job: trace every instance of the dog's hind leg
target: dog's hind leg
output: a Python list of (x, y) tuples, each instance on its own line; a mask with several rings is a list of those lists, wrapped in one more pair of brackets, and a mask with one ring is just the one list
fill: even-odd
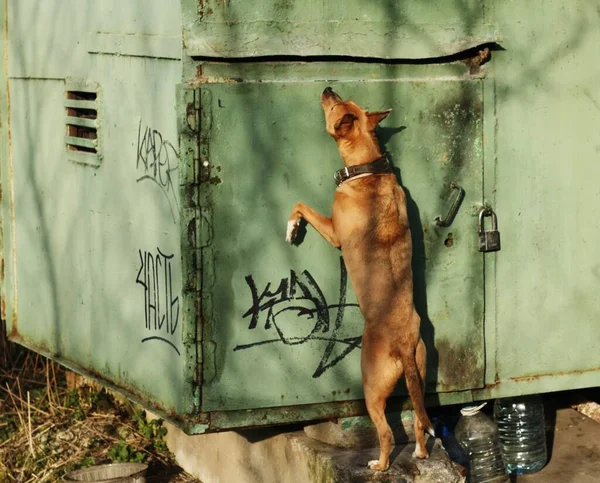
[(385, 415), (386, 400), (392, 392), (396, 383), (402, 374), (402, 364), (390, 356), (387, 347), (377, 347), (379, 344), (371, 344), (363, 337), (361, 361), (365, 399), (367, 410), (377, 430), (380, 447), (380, 455), (378, 460), (369, 461), (368, 466), (374, 470), (383, 471), (388, 470), (393, 436)]
[[(426, 421), (422, 421), (418, 411), (415, 411), (415, 423), (414, 427), (415, 433), (416, 447), (413, 456), (420, 459), (427, 458), (429, 455), (425, 445), (424, 431), (428, 431), (431, 435), (434, 432), (427, 416)], [(420, 395), (415, 395), (423, 400), (424, 399), (424, 395), (426, 372), (426, 349), (422, 339), (420, 338), (416, 348), (416, 353), (415, 355), (420, 387), (421, 388)], [(413, 401), (413, 402), (413, 407), (419, 404)], [(428, 423), (429, 427), (425, 426)]]

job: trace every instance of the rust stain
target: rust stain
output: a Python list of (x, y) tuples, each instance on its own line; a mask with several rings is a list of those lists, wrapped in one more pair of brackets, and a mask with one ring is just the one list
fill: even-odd
[(477, 54), (470, 58), (460, 61), (465, 65), (470, 68), (470, 74), (473, 75), (479, 74), (481, 71), (481, 66), (486, 63), (491, 59), (491, 53), (489, 47), (484, 47), (483, 49), (479, 50)]
[(205, 84), (222, 83), (239, 83), (243, 82), (243, 79), (239, 77), (227, 77), (207, 76), (201, 75), (194, 78), (189, 84), (192, 88)]
[(497, 388), (501, 383), (496, 374), (496, 380), (492, 383), (485, 384), (485, 389), (487, 389), (492, 390)]
[[(3, 254), (0, 254), (1, 258), (0, 259), (0, 286), (4, 287), (5, 281), (5, 262)], [(6, 320), (6, 310), (5, 293), (0, 295), (0, 316), (2, 320)], [(3, 229), (0, 223), (0, 234), (1, 232), (0, 238), (3, 242), (4, 239), (3, 234)]]
[(197, 235), (196, 226), (196, 221), (197, 220), (193, 219), (189, 221), (187, 229), (188, 241), (189, 246), (194, 247), (196, 246), (196, 239)]
[(14, 307), (13, 314), (11, 322), (11, 331), (9, 335), (10, 339), (17, 338), (20, 336), (18, 332), (18, 327), (17, 323), (18, 319), (16, 308), (17, 307)]
[(567, 371), (563, 371), (547, 373), (543, 373), (531, 375), (527, 375), (514, 377), (509, 378), (509, 380), (517, 382), (530, 382), (545, 377), (551, 377), (573, 375), (579, 375), (584, 374), (590, 372), (600, 371), (600, 367), (596, 367), (596, 368), (581, 370)]
[(444, 390), (453, 390), (464, 388), (476, 387), (480, 383), (481, 364), (477, 353), (469, 343), (456, 346), (446, 339), (442, 339), (436, 342), (435, 347), (438, 353), (439, 361), (439, 368), (438, 387)]
[[(17, 327), (17, 303), (16, 262), (16, 245), (14, 235), (16, 231), (14, 188), (14, 174), (12, 144), (11, 119), (11, 99), (9, 82), (8, 55), (8, 47), (4, 55), (4, 72), (6, 79), (5, 87), (7, 107), (6, 119), (7, 123), (6, 129), (7, 135), (8, 160), (9, 172), (8, 182), (10, 187), (9, 193), (10, 199), (12, 239), (12, 268), (13, 280), (11, 280), (13, 287), (13, 317), (11, 335), (14, 331), (18, 336)], [(4, 43), (8, 45), (9, 32), (8, 17), (8, 2), (5, 2), (5, 10)], [(4, 276), (2, 280), (6, 289)]]
[(448, 233), (448, 235), (445, 241), (444, 240), (444, 245), (449, 248), (453, 246), (454, 241), (453, 237), (453, 233)]

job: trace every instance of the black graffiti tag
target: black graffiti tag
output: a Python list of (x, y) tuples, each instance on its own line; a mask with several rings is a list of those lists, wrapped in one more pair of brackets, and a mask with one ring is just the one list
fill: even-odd
[(172, 340), (178, 326), (179, 318), (179, 296), (173, 297), (173, 285), (171, 264), (174, 256), (162, 253), (160, 249), (156, 247), (156, 253), (139, 250), (140, 267), (136, 279), (136, 283), (144, 286), (144, 326), (146, 331), (151, 334), (140, 341), (145, 342), (152, 340), (158, 340), (169, 344), (180, 356), (180, 352)]
[(162, 134), (158, 131), (149, 127), (142, 128), (142, 121), (140, 120), (138, 131), (136, 169), (139, 175), (137, 182), (146, 181), (152, 181), (161, 188), (169, 203), (174, 222), (176, 222), (176, 215), (179, 211), (179, 207), (177, 191), (173, 182), (174, 173), (179, 167), (179, 155), (176, 148), (168, 141), (163, 139)]
[[(288, 278), (281, 279), (276, 289), (269, 282), (261, 292), (258, 289), (252, 275), (244, 277), (251, 293), (252, 305), (241, 317), (250, 318), (248, 330), (263, 330), (274, 333), (274, 337), (269, 337), (261, 341), (235, 345), (234, 352), (273, 343), (281, 343), (287, 346), (299, 345), (309, 343), (319, 343), (324, 345), (323, 353), (312, 376), (316, 379), (329, 369), (337, 364), (355, 349), (360, 347), (362, 336), (358, 334), (349, 337), (340, 335), (346, 308), (358, 308), (358, 304), (346, 303), (347, 281), (347, 272), (342, 258), (340, 258), (340, 287), (338, 303), (329, 305), (315, 278), (306, 270), (298, 274), (292, 269)], [(335, 320), (331, 321), (330, 310), (336, 310)], [(260, 317), (264, 315), (264, 326), (259, 328)], [(296, 318), (289, 317), (289, 313), (296, 314)], [(282, 317), (287, 312), (288, 317)]]

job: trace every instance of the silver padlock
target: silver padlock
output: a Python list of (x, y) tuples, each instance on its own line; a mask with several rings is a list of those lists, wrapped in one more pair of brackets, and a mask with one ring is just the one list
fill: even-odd
[[(488, 208), (482, 208), (479, 214), (479, 252), (489, 252), (498, 251), (501, 249), (500, 240), (500, 234), (498, 230), (497, 217), (494, 211)], [(492, 231), (484, 231), (484, 218), (488, 216), (492, 217)]]

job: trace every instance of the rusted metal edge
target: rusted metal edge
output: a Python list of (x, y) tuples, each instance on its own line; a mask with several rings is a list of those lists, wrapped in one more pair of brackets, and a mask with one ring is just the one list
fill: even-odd
[(482, 400), (503, 397), (541, 393), (546, 393), (590, 387), (596, 387), (600, 385), (600, 368), (590, 368), (592, 369), (577, 370), (561, 372), (532, 374), (530, 375), (516, 376), (500, 380), (487, 384), (483, 389), (473, 389), (473, 393), (475, 400)]
[[(150, 401), (150, 396), (134, 388), (122, 386), (123, 381), (115, 382), (96, 371), (85, 368), (52, 352), (48, 348), (33, 344), (19, 336), (14, 341), (78, 373), (111, 391), (123, 396), (184, 431), (188, 434), (203, 434), (235, 429), (248, 429), (268, 426), (314, 422), (354, 416), (367, 415), (364, 400), (343, 401), (314, 404), (246, 409), (190, 414), (179, 414), (173, 409), (165, 408)], [(474, 399), (470, 391), (426, 395), (426, 406), (434, 406), (470, 402)], [(395, 412), (413, 409), (408, 396), (395, 396), (388, 400), (388, 412)]]
[(213, 231), (214, 203), (212, 193), (215, 182), (211, 182), (213, 169), (210, 153), (210, 140), (212, 124), (212, 93), (206, 89), (196, 89), (200, 99), (200, 123), (201, 127), (198, 139), (199, 145), (199, 195), (201, 214), (201, 238), (200, 242), (201, 256), (201, 276), (200, 321), (202, 336), (202, 355), (200, 371), (203, 385), (209, 383), (216, 377), (216, 364), (215, 360), (216, 344), (213, 335), (213, 329), (214, 313), (212, 297), (212, 290), (215, 283), (215, 276), (214, 255), (212, 245), (214, 236)]
[[(194, 422), (186, 426), (185, 431), (189, 434), (197, 434), (222, 431), (223, 430), (247, 429), (278, 425), (292, 424), (311, 423), (348, 417), (368, 415), (364, 400), (353, 400), (324, 403), (236, 410), (232, 411), (215, 411), (208, 413), (204, 413)], [(474, 398), (470, 390), (449, 393), (437, 394), (427, 394), (424, 399), (428, 407), (472, 402)], [(412, 405), (408, 396), (392, 396), (388, 401), (386, 412), (393, 413), (412, 409)]]
[[(1, 284), (2, 310), (2, 317), (9, 325), (9, 338), (18, 333), (17, 303), (18, 297), (16, 275), (16, 249), (15, 236), (16, 230), (14, 184), (14, 174), (11, 125), (11, 104), (9, 76), (8, 38), (9, 34), (8, 16), (8, 2), (4, 2), (4, 7), (2, 11), (4, 16), (3, 63), (2, 75), (5, 87), (6, 109), (4, 129), (6, 133), (6, 159), (1, 161), (0, 170), (2, 174), (0, 181), (3, 188), (1, 224), (2, 222), (2, 251), (3, 267)], [(7, 314), (6, 302), (11, 295), (12, 314)], [(4, 187), (8, 187), (9, 206), (7, 210), (4, 209), (6, 201), (6, 191)], [(7, 249), (13, 257), (9, 262), (9, 268), (6, 264)], [(10, 213), (10, 230), (7, 230), (8, 222), (4, 215), (8, 212)], [(3, 179), (7, 174), (4, 168), (6, 163), (8, 170), (8, 179)], [(6, 270), (9, 270), (8, 284), (6, 277)], [(8, 291), (8, 287), (12, 288), (12, 295)], [(7, 237), (9, 242), (7, 245)]]
[(12, 338), (13, 341), (47, 358), (60, 364), (71, 371), (76, 372), (111, 391), (119, 394), (154, 413), (161, 418), (168, 421), (174, 425), (180, 427), (184, 427), (184, 416), (177, 414), (175, 409), (168, 409), (149, 402), (151, 396), (133, 388), (127, 388), (117, 384), (123, 384), (123, 382), (116, 383), (97, 372), (83, 367), (50, 351), (44, 347), (30, 343), (25, 339), (19, 335)]
[[(124, 396), (189, 434), (198, 434), (218, 432), (224, 430), (247, 429), (268, 426), (303, 423), (321, 421), (367, 414), (363, 400), (343, 401), (326, 403), (236, 410), (232, 411), (215, 411), (207, 413), (185, 414), (178, 414), (172, 409), (168, 409), (149, 402), (149, 396), (132, 388), (121, 387), (97, 372), (89, 370), (39, 347), (33, 345), (19, 337), (16, 342), (33, 350), (88, 378), (114, 392)], [(527, 388), (530, 383), (544, 378), (559, 379), (563, 376), (584, 376), (600, 371), (600, 367), (588, 370), (551, 374), (516, 377), (505, 380), (503, 390), (503, 381), (487, 385), (483, 389), (432, 394), (426, 394), (426, 406), (431, 407), (442, 405), (469, 403), (474, 401), (520, 394), (526, 394), (537, 392), (550, 392), (566, 388), (545, 386), (545, 391), (541, 391), (535, 387)], [(396, 396), (388, 399), (388, 412), (396, 412), (412, 409), (410, 399), (405, 396)], [(515, 385), (519, 387), (518, 391), (514, 391)]]
[[(295, 67), (294, 73), (286, 82), (302, 82), (320, 80), (326, 82), (336, 77), (329, 68), (335, 63), (355, 66), (365, 65), (389, 66), (396, 68), (410, 68), (411, 75), (400, 74), (393, 77), (385, 77), (370, 76), (369, 82), (422, 82), (426, 80), (445, 81), (457, 81), (487, 78), (487, 70), (481, 67), (492, 59), (492, 52), (504, 50), (498, 43), (484, 43), (451, 55), (434, 58), (408, 59), (379, 59), (375, 58), (318, 56), (314, 57), (256, 57), (228, 59), (227, 63), (222, 62), (222, 59), (195, 57), (194, 62), (189, 64), (188, 84), (192, 87), (198, 87), (204, 84), (221, 84), (279, 82), (285, 73), (279, 72), (279, 68)], [(444, 74), (423, 71), (434, 67), (445, 66)], [(345, 77), (350, 73), (346, 69), (343, 76), (345, 80), (351, 80)], [(448, 67), (454, 68), (452, 73), (448, 72)], [(361, 76), (352, 80), (361, 80)], [(306, 69), (311, 73), (306, 75)], [(276, 73), (270, 69), (277, 69)]]
[[(2, 213), (0, 211), (0, 261), (1, 265), (0, 272), (0, 316), (1, 320), (6, 320), (5, 283), (5, 265), (4, 242), (4, 230)], [(0, 48), (2, 52), (2, 66), (0, 69), (0, 82), (6, 86), (6, 92), (8, 92), (8, 57), (7, 53), (8, 47), (7, 38), (8, 20), (8, 5), (6, 1), (4, 7), (0, 12), (3, 17), (4, 35), (2, 39), (3, 44)], [(0, 96), (0, 149), (2, 154), (0, 157), (2, 159), (8, 156), (8, 134), (9, 129), (8, 114), (8, 99), (4, 100), (4, 96)], [(0, 206), (2, 206), (3, 199), (2, 178), (0, 174)], [(3, 171), (0, 166), (0, 173)]]
[(201, 276), (201, 255), (198, 241), (200, 212), (198, 186), (199, 170), (199, 151), (198, 138), (200, 129), (199, 102), (196, 91), (180, 85), (178, 89), (179, 104), (185, 111), (178, 114), (181, 158), (180, 163), (181, 232), (182, 282), (182, 297), (184, 309), (184, 323), (183, 342), (185, 349), (185, 360), (184, 375), (188, 400), (185, 406), (192, 406), (192, 413), (198, 413), (200, 409), (202, 383), (200, 367), (201, 353), (201, 344), (198, 320), (200, 312)]
[(592, 372), (600, 371), (600, 367), (588, 369), (568, 371), (549, 373), (541, 373), (537, 374), (514, 377), (509, 378), (509, 380), (517, 382), (523, 382), (521, 381), (530, 382), (539, 379), (547, 377), (555, 377), (577, 375), (581, 375)]

